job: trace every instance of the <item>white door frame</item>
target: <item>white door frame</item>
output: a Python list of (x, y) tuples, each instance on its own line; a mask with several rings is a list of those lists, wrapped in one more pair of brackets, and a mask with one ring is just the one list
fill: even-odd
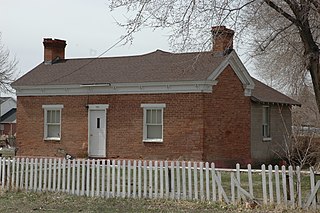
[[(107, 110), (109, 107), (109, 105), (107, 104), (89, 104), (88, 107), (88, 155), (90, 158), (89, 154), (90, 146), (90, 123), (91, 117), (90, 112), (94, 110), (95, 111), (104, 111), (104, 112), (106, 116), (106, 123), (107, 125)], [(107, 142), (106, 134), (107, 126), (106, 124), (105, 126), (105, 133), (104, 137), (106, 140)], [(106, 148), (103, 156), (101, 157), (106, 157)], [(107, 143), (106, 146), (107, 148)]]

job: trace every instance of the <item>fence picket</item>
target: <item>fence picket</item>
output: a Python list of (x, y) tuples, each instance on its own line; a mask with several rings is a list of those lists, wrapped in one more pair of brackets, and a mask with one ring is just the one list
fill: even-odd
[(15, 170), (16, 160), (14, 157), (12, 160), (12, 167), (11, 171), (12, 169), (11, 182), (11, 189), (13, 190), (14, 189), (15, 181)]
[(194, 199), (197, 200), (198, 200), (198, 184), (197, 169), (197, 164), (198, 163), (194, 162), (193, 173), (194, 171)]
[[(47, 190), (50, 191), (52, 191), (52, 158), (50, 158), (49, 161), (49, 167), (48, 182), (48, 186)], [(70, 186), (69, 183), (68, 186)]]
[(179, 201), (181, 196), (180, 189), (181, 185), (180, 180), (180, 166), (179, 161), (176, 161), (176, 176), (177, 182), (176, 186), (177, 184), (176, 194), (177, 196), (176, 197)]
[(97, 163), (96, 168), (96, 180), (97, 178), (96, 183), (96, 196), (100, 196), (100, 161), (98, 158), (96, 165)]
[[(122, 198), (125, 198), (126, 194), (126, 162), (127, 161), (123, 160), (122, 169), (122, 191), (121, 195), (122, 193)], [(119, 167), (120, 169), (120, 164)]]
[[(67, 171), (66, 169), (67, 173), (67, 182), (66, 184), (67, 188), (66, 192), (69, 193), (70, 193), (70, 190), (71, 186), (70, 188), (71, 180), (71, 161), (69, 158), (67, 161), (67, 169), (66, 167)], [(49, 173), (51, 170), (50, 168)]]
[(293, 209), (295, 206), (294, 190), (294, 185), (293, 174), (293, 170), (292, 166), (289, 166), (289, 184), (290, 198), (290, 202)]
[(120, 183), (121, 179), (121, 162), (119, 159), (117, 162), (117, 192), (116, 196), (119, 197), (120, 197), (121, 191), (120, 193), (121, 181)]
[[(16, 161), (16, 175), (15, 186), (15, 190), (18, 190), (19, 188), (20, 183), (19, 182), (19, 177), (20, 179), (19, 175), (20, 169), (19, 171), (20, 167), (20, 158), (17, 158)], [(1, 167), (0, 170), (1, 172)]]
[(7, 190), (9, 190), (11, 178), (10, 179), (11, 175), (10, 169), (11, 167), (11, 161), (9, 160), (7, 160), (7, 171), (6, 175), (7, 173), (6, 178), (6, 182)]
[(281, 204), (280, 189), (280, 185), (279, 172), (279, 168), (276, 164), (275, 169), (275, 180), (276, 194), (277, 204), (279, 205)]
[(107, 169), (106, 174), (107, 172), (106, 188), (106, 195), (105, 195), (108, 199), (110, 196), (110, 179), (111, 175), (110, 168), (110, 160), (107, 160)]
[(149, 161), (149, 187), (148, 185), (149, 191), (149, 198), (152, 198), (153, 196), (153, 172), (152, 161)]
[(81, 163), (80, 159), (77, 159), (77, 175), (76, 182), (77, 180), (76, 191), (76, 195), (78, 195), (79, 197), (80, 193), (80, 181), (81, 183), (80, 179), (81, 181), (80, 175), (80, 171), (81, 167), (79, 166), (81, 166), (80, 161)]
[(155, 161), (154, 164), (154, 197), (155, 199), (158, 198), (158, 161)]
[(141, 171), (141, 166), (142, 168), (141, 160), (139, 160), (138, 163), (138, 198), (141, 198), (142, 192), (142, 183), (141, 178), (142, 180)]
[(104, 197), (105, 195), (105, 161), (104, 158), (101, 162), (102, 166), (101, 164), (101, 192), (100, 196)]
[(136, 198), (137, 190), (137, 162), (135, 159), (133, 162), (133, 171), (132, 169), (133, 174), (131, 175), (133, 175), (132, 179), (133, 177), (132, 181), (133, 185), (132, 190), (132, 197), (135, 198)]
[(267, 204), (268, 200), (267, 202), (267, 197), (266, 182), (266, 176), (265, 167), (264, 163), (261, 167), (262, 173), (261, 171), (262, 177), (262, 187), (263, 199), (263, 203), (266, 204)]
[(301, 180), (300, 171), (300, 167), (298, 166), (296, 167), (296, 171), (297, 181), (296, 179), (297, 183), (297, 191), (298, 197), (297, 195), (298, 203), (298, 207), (302, 207), (302, 203), (301, 192)]
[(287, 207), (287, 203), (288, 199), (287, 194), (287, 180), (286, 169), (284, 165), (283, 165), (281, 169), (282, 177), (282, 182), (283, 194), (283, 198), (285, 207)]
[(174, 179), (175, 175), (174, 177), (175, 171), (175, 167), (174, 163), (175, 164), (173, 160), (171, 163), (171, 164), (169, 172), (170, 174), (171, 190), (171, 198), (174, 199), (175, 197), (175, 177)]
[(129, 159), (128, 164), (128, 166), (127, 171), (128, 169), (127, 175), (128, 173), (127, 188), (127, 197), (130, 198), (131, 196), (131, 162)]
[[(66, 159), (63, 159), (62, 164), (62, 192), (65, 192), (66, 178)], [(45, 164), (46, 166), (46, 161)], [(46, 171), (46, 168), (45, 169)]]
[(83, 159), (81, 165), (82, 170), (81, 179), (82, 179), (81, 186), (81, 191), (80, 195), (83, 195), (81, 196), (85, 195), (85, 189), (86, 177), (85, 179), (86, 175), (85, 177), (86, 173), (86, 163), (85, 159)]
[(209, 164), (207, 161), (205, 164), (205, 168), (206, 184), (206, 200), (210, 200), (210, 189), (209, 184), (210, 186), (209, 170)]
[(34, 182), (33, 180), (34, 184), (33, 191), (35, 192), (37, 191), (38, 177), (38, 160), (36, 157), (34, 164)]
[(114, 160), (112, 160), (112, 188), (111, 186), (112, 190), (112, 197), (115, 197), (116, 193), (115, 195), (115, 187), (116, 189), (115, 184), (115, 168), (116, 164), (115, 166), (116, 161)]
[(269, 165), (268, 168), (268, 174), (269, 178), (268, 176), (269, 182), (269, 200), (270, 204), (273, 204), (274, 200), (273, 193), (273, 189), (272, 174), (272, 165)]
[[(30, 171), (29, 186), (29, 191), (33, 191), (33, 181), (34, 179), (33, 174), (34, 176), (33, 168), (34, 164), (34, 160), (35, 159), (31, 158), (30, 163)], [(8, 167), (9, 169), (9, 162), (11, 161), (8, 161), (7, 169)], [(8, 177), (9, 171), (9, 170), (8, 168), (7, 175)], [(7, 185), (8, 187), (8, 184)]]
[(183, 161), (182, 164), (182, 199), (185, 200), (187, 196), (186, 187), (186, 172), (185, 161)]
[[(315, 186), (315, 182), (314, 171), (312, 167), (311, 166), (309, 170), (310, 172), (310, 183), (311, 191), (313, 191)], [(312, 201), (312, 206), (314, 210), (316, 207), (316, 199), (314, 196), (314, 199)]]
[(213, 163), (211, 163), (211, 168), (212, 184), (212, 200), (215, 202), (217, 200), (216, 193), (216, 177), (215, 179), (216, 175), (215, 168), (215, 164)]
[[(58, 160), (58, 174), (57, 179), (58, 177), (57, 182), (57, 191), (60, 192), (61, 188), (61, 166), (62, 162), (60, 157)], [(43, 163), (40, 163), (40, 172), (41, 170), (41, 164)], [(41, 178), (40, 179), (41, 181)]]
[(53, 186), (52, 191), (55, 191), (56, 189), (56, 183), (57, 185), (56, 181), (56, 177), (57, 171), (56, 172), (57, 167), (56, 162), (57, 164), (56, 160), (58, 159), (53, 159)]
[(95, 193), (95, 159), (93, 159), (91, 163), (91, 197), (94, 197)]
[(188, 197), (191, 201), (193, 196), (192, 189), (192, 172), (191, 163), (189, 160), (188, 165), (188, 169), (187, 167), (188, 173)]
[(85, 186), (86, 192), (86, 196), (88, 197), (90, 194), (90, 161), (88, 158), (86, 166), (86, 188)]
[[(26, 159), (25, 174), (25, 190), (28, 191), (28, 187), (29, 181), (28, 182), (29, 174), (29, 158)], [(5, 167), (5, 160), (2, 162), (4, 163), (3, 166), (3, 173), (4, 175)], [(3, 184), (4, 182), (4, 176), (3, 178)]]
[(165, 194), (165, 198), (169, 198), (170, 190), (169, 175), (168, 161), (165, 161), (165, 190), (166, 188)]
[(71, 192), (73, 194), (75, 194), (76, 178), (75, 180), (76, 170), (76, 161), (74, 158), (72, 161), (72, 172), (71, 185), (72, 183)]
[(203, 201), (204, 199), (204, 191), (203, 176), (203, 162), (200, 162), (199, 168), (200, 178), (200, 190), (199, 188), (200, 194), (200, 200)]
[(164, 176), (163, 172), (163, 168), (164, 170), (163, 165), (163, 161), (160, 161), (160, 167), (159, 165), (160, 169), (159, 167), (160, 171), (160, 198), (162, 199), (164, 195), (164, 181), (163, 174)]
[(147, 198), (147, 162), (145, 161), (143, 161), (143, 178), (144, 176), (143, 180), (144, 184), (143, 185), (143, 197), (146, 198)]

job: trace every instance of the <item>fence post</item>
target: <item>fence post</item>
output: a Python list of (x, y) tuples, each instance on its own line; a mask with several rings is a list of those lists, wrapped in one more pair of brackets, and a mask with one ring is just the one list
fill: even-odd
[(176, 172), (177, 186), (177, 191), (176, 189), (177, 195), (177, 199), (179, 200), (181, 195), (180, 190), (180, 166), (179, 161), (176, 161)]
[(192, 188), (192, 172), (191, 163), (192, 162), (188, 161), (188, 165), (186, 166), (188, 166), (187, 171), (188, 169), (188, 197), (191, 201), (193, 197)]
[(216, 199), (216, 180), (215, 176), (216, 178), (215, 171), (215, 164), (213, 163), (211, 163), (211, 168), (212, 184), (212, 198), (215, 203)]
[[(236, 165), (236, 174), (237, 180), (239, 184), (239, 186), (241, 186), (241, 182), (240, 169), (240, 165), (238, 162)], [(239, 187), (237, 187), (237, 199), (239, 203), (241, 202), (241, 198), (240, 191)]]
[(154, 164), (154, 198), (158, 198), (158, 161), (155, 161)]
[(248, 173), (248, 180), (249, 188), (249, 192), (252, 197), (254, 197), (253, 194), (253, 188), (252, 175), (251, 164), (249, 164), (247, 165)]
[(293, 209), (294, 207), (295, 209), (295, 205), (294, 190), (294, 182), (293, 178), (294, 178), (293, 174), (293, 170), (292, 166), (289, 166), (289, 181), (290, 197), (290, 201)]

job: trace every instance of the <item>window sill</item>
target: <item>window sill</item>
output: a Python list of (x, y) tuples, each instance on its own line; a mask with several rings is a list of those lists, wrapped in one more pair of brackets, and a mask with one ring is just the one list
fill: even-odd
[(61, 138), (44, 138), (44, 141), (50, 142), (51, 141), (56, 142), (60, 142)]
[(148, 143), (152, 142), (159, 143), (163, 143), (163, 139), (144, 139), (143, 142), (147, 142)]
[(264, 142), (269, 142), (273, 139), (270, 137), (265, 137), (261, 140)]

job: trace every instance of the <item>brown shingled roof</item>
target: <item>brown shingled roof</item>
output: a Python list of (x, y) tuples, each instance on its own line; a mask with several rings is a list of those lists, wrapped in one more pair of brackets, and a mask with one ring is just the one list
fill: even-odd
[(197, 53), (171, 53), (158, 50), (148, 54), (136, 56), (116, 57), (109, 57), (93, 59), (70, 59), (62, 60), (55, 64), (49, 65), (42, 63), (12, 84), (15, 86), (26, 86), (49, 85), (64, 85), (104, 83), (130, 83), (153, 82), (191, 81), (205, 80), (213, 71), (227, 56), (213, 56), (211, 52)]
[(261, 82), (256, 79), (252, 78), (254, 82), (255, 86), (255, 87), (252, 93), (251, 99), (256, 102), (265, 103), (279, 103), (283, 104), (296, 105), (300, 106), (301, 104), (276, 90), (268, 86)]
[[(193, 81), (206, 81), (210, 74), (228, 57), (220, 55), (213, 55), (212, 52), (192, 53), (171, 53), (159, 50), (143, 55), (119, 57), (91, 58), (81, 59), (67, 59), (61, 60), (56, 63), (49, 65), (42, 63), (13, 83), (12, 86), (27, 86), (60, 85), (77, 85), (88, 84), (111, 83), (135, 83), (158, 82)], [(254, 78), (255, 87), (252, 93), (252, 100), (256, 102), (267, 103), (280, 103), (294, 105), (299, 105), (301, 104), (255, 79)]]

